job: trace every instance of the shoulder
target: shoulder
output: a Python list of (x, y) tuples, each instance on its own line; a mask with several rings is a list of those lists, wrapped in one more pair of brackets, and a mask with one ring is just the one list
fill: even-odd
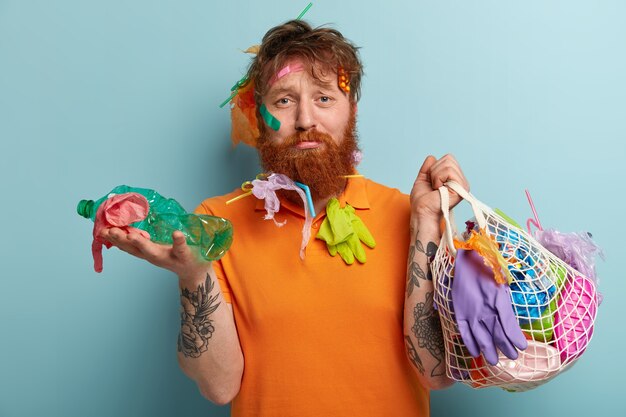
[(360, 210), (359, 215), (367, 218), (371, 225), (376, 224), (384, 229), (394, 230), (398, 227), (403, 227), (409, 224), (411, 209), (409, 196), (398, 189), (381, 184), (369, 179), (363, 179), (363, 188), (365, 189), (367, 197), (367, 206), (361, 206), (356, 208), (367, 208), (367, 210)]
[[(389, 187), (371, 180), (367, 179), (364, 184), (367, 192), (369, 209), (365, 210), (359, 210), (358, 214), (376, 238), (378, 253), (384, 253), (390, 261), (397, 254), (408, 250), (410, 237), (409, 230), (411, 212), (409, 196), (396, 188)], [(405, 268), (404, 264), (400, 269)], [(386, 249), (378, 249), (380, 247)]]
[(410, 205), (409, 195), (402, 192), (399, 189), (386, 186), (370, 179), (364, 179), (369, 201), (372, 206), (392, 204), (394, 206), (404, 207), (408, 208)]
[(231, 192), (220, 196), (216, 196), (205, 199), (198, 205), (194, 211), (197, 214), (204, 214), (223, 217), (231, 217), (240, 212), (254, 210), (257, 199), (251, 196), (242, 198), (231, 203), (227, 203), (243, 194), (242, 189), (238, 188)]

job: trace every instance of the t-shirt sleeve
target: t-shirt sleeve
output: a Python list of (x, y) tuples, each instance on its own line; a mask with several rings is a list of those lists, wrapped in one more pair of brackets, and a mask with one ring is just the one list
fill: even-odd
[[(215, 273), (222, 292), (223, 297), (226, 303), (232, 304), (232, 298), (230, 285), (227, 278), (222, 263), (222, 259), (212, 262), (213, 269)], [(195, 214), (215, 215), (205, 201), (198, 206), (194, 211)]]

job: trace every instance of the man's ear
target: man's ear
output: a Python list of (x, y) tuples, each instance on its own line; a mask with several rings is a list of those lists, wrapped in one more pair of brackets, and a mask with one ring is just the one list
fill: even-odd
[(357, 102), (353, 102), (352, 104), (353, 110), (355, 114), (356, 116), (358, 112), (358, 104)]

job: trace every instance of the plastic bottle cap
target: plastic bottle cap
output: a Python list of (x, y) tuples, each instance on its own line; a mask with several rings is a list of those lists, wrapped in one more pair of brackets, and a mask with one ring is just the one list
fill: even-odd
[(83, 217), (87, 218), (91, 218), (91, 213), (93, 209), (94, 204), (94, 200), (81, 200), (78, 204), (77, 209), (77, 213)]

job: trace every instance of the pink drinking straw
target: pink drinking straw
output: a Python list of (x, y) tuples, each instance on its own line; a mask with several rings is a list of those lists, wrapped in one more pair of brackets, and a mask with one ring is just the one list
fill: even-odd
[(533, 224), (538, 230), (543, 231), (543, 229), (539, 220), (533, 201), (528, 190), (526, 189), (525, 188), (525, 192), (532, 211), (534, 216), (534, 219), (530, 218), (527, 220), (526, 226), (527, 224), (527, 229), (529, 234), (532, 234), (531, 229), (531, 224)]

